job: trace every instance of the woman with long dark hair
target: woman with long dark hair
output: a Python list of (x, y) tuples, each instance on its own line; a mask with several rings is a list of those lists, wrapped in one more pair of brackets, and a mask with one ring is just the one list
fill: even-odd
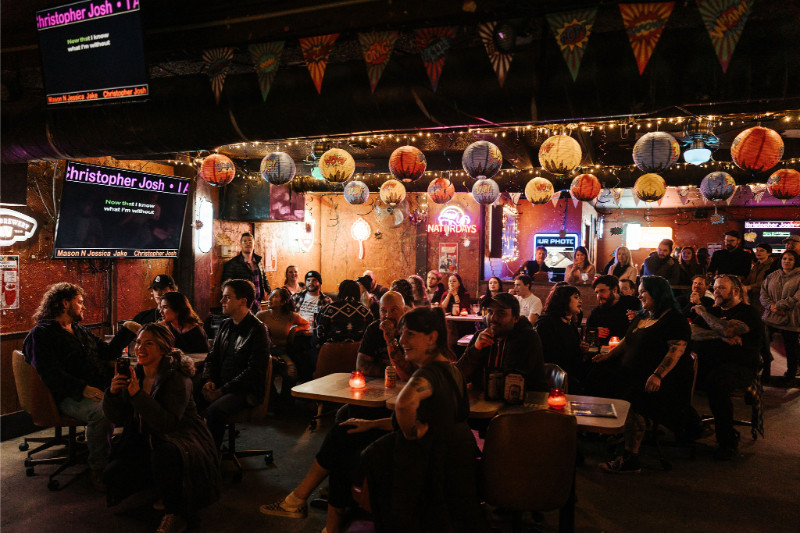
[(160, 311), (163, 320), (173, 335), (175, 347), (186, 353), (205, 353), (209, 351), (207, 335), (202, 327), (202, 322), (197, 315), (186, 297), (178, 292), (169, 292), (162, 296), (160, 302)]
[(430, 307), (431, 302), (427, 295), (425, 285), (425, 281), (419, 275), (412, 275), (407, 278), (412, 287), (412, 290), (414, 302), (413, 307)]
[(578, 246), (575, 250), (573, 263), (565, 271), (565, 281), (573, 285), (590, 284), (594, 279), (596, 272), (595, 266), (589, 260), (588, 250), (582, 246)]
[(694, 248), (690, 246), (684, 246), (680, 252), (680, 259), (679, 263), (681, 271), (680, 276), (680, 285), (691, 285), (692, 279), (697, 275), (705, 275), (705, 269), (698, 263)]
[(463, 309), (469, 310), (471, 302), (469, 293), (465, 289), (462, 278), (459, 274), (451, 274), (448, 280), (448, 290), (432, 303), (439, 303), (445, 314), (454, 314), (454, 307), (457, 306), (459, 311)]
[(487, 284), (487, 288), (486, 292), (483, 296), (482, 300), (490, 299), (497, 294), (504, 291), (503, 290), (502, 280), (498, 276), (493, 276), (489, 278)]

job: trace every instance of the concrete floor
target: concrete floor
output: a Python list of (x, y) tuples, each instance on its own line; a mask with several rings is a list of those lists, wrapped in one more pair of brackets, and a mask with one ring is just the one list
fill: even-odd
[[(695, 461), (679, 450), (673, 453), (673, 471), (663, 472), (653, 448), (644, 448), (642, 454), (643, 470), (640, 475), (610, 476), (597, 472), (597, 464), (610, 458), (603, 441), (579, 441), (587, 460), (578, 470), (576, 524), (577, 532), (765, 532), (799, 531), (800, 525), (800, 388), (765, 388), (765, 439), (750, 440), (748, 428), (743, 428), (739, 458), (726, 464), (712, 461), (713, 435), (700, 441)], [(260, 515), (258, 505), (280, 499), (297, 484), (312, 461), (330, 424), (330, 419), (314, 432), (307, 431), (311, 405), (267, 418), (262, 426), (242, 426), (239, 447), (272, 446), (275, 454), (275, 464), (267, 467), (260, 458), (246, 459), (243, 483), (232, 483), (233, 465), (223, 465), (223, 499), (203, 512), (201, 531), (216, 532), (272, 531), (281, 532), (320, 532), (324, 526), (325, 512), (310, 508), (308, 520), (296, 520)], [(22, 462), (26, 455), (17, 449), (20, 439), (0, 444), (0, 527), (4, 533), (25, 532), (113, 531), (117, 533), (155, 531), (162, 515), (151, 508), (153, 492), (141, 493), (110, 509), (105, 506), (105, 497), (93, 491), (87, 475), (76, 479), (72, 474), (86, 467), (77, 465), (60, 478), (63, 484), (74, 481), (56, 493), (46, 489), (49, 466), (38, 467), (36, 477), (26, 478)], [(547, 513), (543, 527), (551, 532), (557, 530), (557, 512)], [(737, 401), (737, 415), (748, 419), (750, 409)], [(495, 523), (499, 531), (511, 531), (508, 521)], [(707, 413), (702, 396), (697, 398), (698, 411)], [(349, 531), (364, 531), (364, 523), (355, 523)]]

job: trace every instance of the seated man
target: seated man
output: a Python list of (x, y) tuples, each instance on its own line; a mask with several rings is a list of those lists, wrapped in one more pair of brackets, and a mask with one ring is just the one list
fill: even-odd
[(756, 310), (742, 300), (742, 284), (736, 276), (720, 275), (714, 283), (715, 306), (708, 308), (699, 304), (693, 309), (699, 317), (692, 323), (693, 350), (698, 356), (698, 384), (707, 391), (709, 405), (714, 416), (718, 447), (713, 457), (718, 460), (730, 460), (736, 453), (738, 445), (738, 436), (733, 426), (733, 406), (730, 395), (734, 390), (748, 387), (755, 379), (760, 361), (759, 351), (764, 327)]
[(380, 318), (369, 325), (366, 330), (358, 351), (357, 368), (369, 377), (383, 377), (386, 366), (395, 366), (398, 380), (407, 381), (416, 369), (414, 365), (406, 360), (403, 351), (399, 345), (400, 332), (397, 328), (401, 318), (409, 310), (402, 297), (398, 292), (390, 291), (383, 295), (380, 302)]
[(362, 276), (368, 276), (372, 279), (372, 284), (368, 291), (372, 294), (378, 299), (383, 298), (381, 297), (390, 290), (377, 283), (377, 278), (373, 271), (367, 269)]
[(520, 303), (514, 296), (507, 293), (500, 293), (489, 299), (485, 299), (482, 304), (486, 311), (488, 327), (474, 336), (461, 358), (457, 361), (457, 366), (474, 390), (484, 390), (488, 373), (498, 368), (505, 373), (518, 372), (525, 374), (525, 390), (550, 391), (544, 371), (542, 346), (540, 338), (527, 319), (520, 316)]
[(526, 317), (531, 324), (535, 324), (542, 312), (542, 303), (540, 299), (531, 292), (532, 286), (532, 279), (527, 275), (520, 275), (515, 278), (514, 284), (516, 295), (520, 305), (520, 316)]
[(301, 382), (311, 380), (315, 370), (319, 349), (313, 345), (313, 335), (318, 314), (322, 309), (334, 301), (321, 291), (322, 280), (320, 272), (311, 270), (305, 276), (306, 289), (292, 296), (295, 306), (296, 312), (310, 324), (310, 329), (302, 332), (295, 337), (292, 351), (293, 359), (297, 365)]
[(626, 296), (630, 296), (637, 297), (638, 291), (636, 284), (632, 280), (628, 279), (624, 279), (619, 281), (619, 290), (621, 295)]
[(675, 298), (681, 307), (681, 311), (684, 317), (693, 321), (697, 319), (697, 314), (694, 310), (695, 306), (701, 305), (707, 309), (711, 308), (714, 304), (714, 300), (706, 295), (708, 288), (708, 282), (705, 276), (701, 275), (697, 275), (692, 278), (691, 293)]
[(140, 312), (134, 317), (133, 321), (141, 325), (145, 325), (151, 323), (162, 321), (160, 306), (163, 295), (170, 292), (176, 292), (178, 289), (172, 277), (168, 275), (162, 274), (154, 277), (149, 287), (156, 304), (155, 308)]
[(426, 294), (430, 302), (441, 299), (442, 295), (446, 292), (446, 290), (442, 281), (442, 274), (437, 270), (432, 270), (428, 272), (426, 279)]
[(212, 349), (205, 362), (202, 393), (209, 405), (206, 412), (206, 419), (217, 448), (221, 446), (227, 422), (230, 417), (243, 409), (264, 403), (265, 394), (266, 374), (271, 343), (266, 326), (249, 312), (255, 297), (255, 288), (250, 280), (227, 280), (223, 284), (222, 311), (228, 318), (221, 325)]
[(25, 360), (36, 369), (44, 384), (50, 391), (60, 412), (65, 415), (86, 422), (86, 438), (89, 451), (88, 462), (95, 488), (103, 491), (102, 474), (108, 462), (109, 438), (112, 427), (102, 413), (103, 392), (111, 383), (114, 368), (106, 362), (120, 357), (125, 346), (133, 340), (141, 326), (133, 322), (127, 321), (108, 344), (78, 324), (84, 317), (84, 291), (80, 286), (68, 283), (58, 283), (48, 287), (34, 316), (37, 323), (24, 340), (23, 349)]
[(320, 312), (314, 327), (313, 344), (317, 349), (327, 342), (336, 342), (361, 341), (367, 327), (372, 321), (372, 316), (370, 310), (360, 303), (360, 290), (358, 282), (351, 280), (344, 280), (339, 284), (338, 300), (327, 305)]

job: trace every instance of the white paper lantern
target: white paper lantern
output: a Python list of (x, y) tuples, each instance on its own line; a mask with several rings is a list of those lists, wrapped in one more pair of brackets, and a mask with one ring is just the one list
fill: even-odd
[(542, 167), (552, 174), (561, 175), (565, 174), (578, 167), (582, 159), (582, 152), (579, 143), (571, 137), (566, 135), (556, 135), (544, 141), (539, 150), (539, 160)]

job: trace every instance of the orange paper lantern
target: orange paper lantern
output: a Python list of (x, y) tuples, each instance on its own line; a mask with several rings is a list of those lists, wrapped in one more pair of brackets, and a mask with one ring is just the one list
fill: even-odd
[(734, 163), (742, 169), (754, 171), (764, 171), (773, 167), (780, 161), (784, 151), (784, 144), (780, 135), (775, 130), (759, 126), (743, 130), (734, 140), (731, 147), (731, 153)]
[(448, 202), (453, 198), (455, 193), (454, 186), (449, 179), (442, 178), (437, 178), (432, 180), (427, 189), (428, 198), (436, 204), (444, 204)]
[(572, 197), (580, 201), (584, 201), (589, 202), (595, 199), (599, 194), (601, 189), (601, 185), (597, 177), (591, 174), (582, 174), (573, 179), (570, 188), (570, 193)]
[(769, 178), (767, 182), (767, 188), (770, 194), (776, 198), (784, 201), (792, 199), (800, 195), (800, 172), (793, 169), (780, 169), (773, 173)]
[(226, 156), (219, 154), (212, 154), (205, 158), (198, 172), (199, 175), (209, 184), (216, 187), (222, 187), (228, 185), (233, 179), (235, 175), (235, 167), (232, 161)]
[(427, 164), (426, 159), (422, 151), (412, 146), (403, 146), (394, 150), (389, 159), (389, 172), (397, 179), (406, 183), (411, 183), (416, 181), (424, 174)]

